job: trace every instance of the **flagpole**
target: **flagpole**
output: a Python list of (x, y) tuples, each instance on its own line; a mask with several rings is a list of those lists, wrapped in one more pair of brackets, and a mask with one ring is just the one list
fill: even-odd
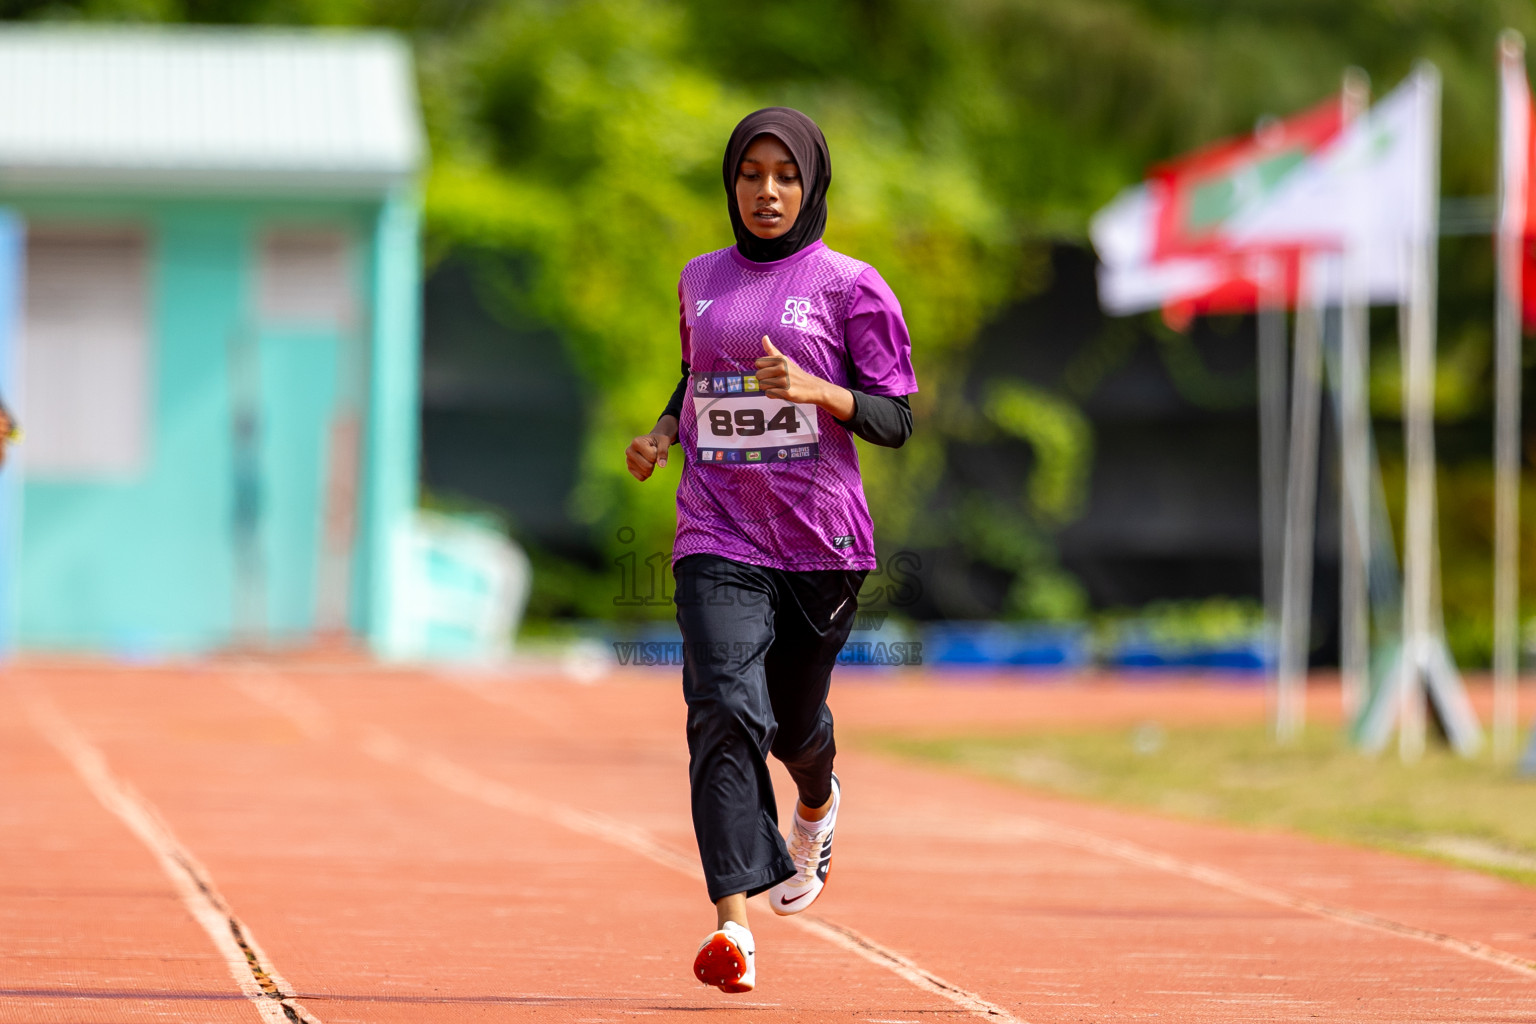
[(1305, 718), (1305, 694), (1311, 602), (1321, 379), (1321, 312), (1319, 291), (1313, 278), (1315, 256), (1301, 256), (1295, 324), (1296, 339), (1291, 400), (1291, 427), (1286, 492), (1286, 509), (1280, 635), (1274, 728), (1277, 741), (1290, 742), (1298, 738)]
[(1439, 124), (1440, 78), (1433, 66), (1422, 62), (1420, 69), (1427, 159), (1419, 177), (1419, 233), (1407, 241), (1411, 283), (1403, 393), (1407, 483), (1405, 529), (1403, 650), (1399, 666), (1399, 756), (1406, 763), (1422, 758), (1426, 740), (1424, 675), (1428, 669), (1435, 647), (1433, 602), (1435, 481), (1434, 418), (1436, 281), (1438, 230)]
[(1257, 320), (1260, 454), (1261, 558), (1265, 624), (1265, 668), (1268, 709), (1273, 716), (1278, 706), (1279, 653), (1281, 644), (1286, 476), (1286, 424), (1288, 349), (1286, 333), (1287, 321), (1283, 257), (1277, 256), (1265, 257)]
[(1529, 173), (1529, 103), (1520, 110), (1509, 109), (1509, 86), (1516, 80), (1522, 96), (1529, 96), (1523, 37), (1509, 29), (1500, 38), (1502, 96), (1501, 141), (1500, 214), (1498, 233), (1498, 284), (1496, 305), (1495, 484), (1494, 679), (1493, 742), (1495, 758), (1503, 760), (1515, 754), (1518, 686), (1518, 518), (1520, 465), (1521, 343), (1521, 244), (1524, 231), (1527, 182), (1522, 179)]
[[(1367, 583), (1369, 575), (1370, 540), (1367, 511), (1369, 430), (1366, 390), (1368, 367), (1368, 309), (1358, 231), (1350, 231), (1343, 251), (1339, 388), (1340, 404), (1340, 645), (1341, 699), (1346, 723), (1352, 723), (1363, 706), (1368, 677), (1370, 651)], [(1341, 97), (1343, 123), (1346, 127), (1367, 110), (1370, 89), (1365, 73), (1353, 67), (1345, 72)], [(1364, 197), (1357, 197), (1353, 210), (1365, 209)]]

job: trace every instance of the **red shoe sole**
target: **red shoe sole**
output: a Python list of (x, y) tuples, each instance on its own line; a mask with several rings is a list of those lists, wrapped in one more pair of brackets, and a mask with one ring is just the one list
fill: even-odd
[(736, 944), (721, 934), (715, 934), (698, 952), (694, 966), (694, 973), (701, 983), (719, 988), (729, 994), (750, 991), (752, 986), (739, 984), (747, 969), (746, 959)]

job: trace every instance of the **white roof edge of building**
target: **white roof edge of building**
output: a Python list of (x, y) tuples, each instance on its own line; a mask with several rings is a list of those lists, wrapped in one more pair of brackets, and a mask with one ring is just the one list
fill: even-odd
[(105, 168), (101, 169), (0, 168), (0, 204), (20, 198), (90, 194), (103, 197), (176, 196), (191, 198), (246, 198), (312, 196), (318, 198), (376, 198), (417, 186), (418, 178), (414, 173), (389, 174), (363, 171), (234, 171), (226, 170)]
[(426, 150), (408, 44), (397, 34), (381, 30), (10, 23), (0, 26), (0, 188), (58, 190), (189, 186), (224, 191), (307, 188), (387, 191), (414, 177), (424, 163)]
[(294, 37), (305, 39), (333, 37), (351, 40), (383, 40), (408, 50), (407, 41), (398, 31), (382, 27), (329, 25), (305, 26), (265, 24), (207, 24), (54, 20), (0, 21), (0, 35), (25, 34), (63, 36), (151, 36), (175, 40), (202, 36), (247, 39)]

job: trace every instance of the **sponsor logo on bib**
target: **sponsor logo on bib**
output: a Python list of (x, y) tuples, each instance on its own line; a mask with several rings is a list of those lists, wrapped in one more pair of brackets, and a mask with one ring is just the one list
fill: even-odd
[(696, 374), (695, 385), (699, 393), (693, 404), (698, 461), (757, 466), (816, 458), (819, 446), (817, 408), (770, 397), (754, 374)]

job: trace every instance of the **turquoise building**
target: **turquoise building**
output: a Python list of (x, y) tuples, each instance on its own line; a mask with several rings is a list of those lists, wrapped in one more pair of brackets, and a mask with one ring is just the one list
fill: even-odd
[(419, 403), (420, 207), (416, 181), (425, 154), (409, 54), (397, 38), (379, 33), (8, 27), (0, 29), (0, 203), (21, 225), (20, 285), (8, 351), (0, 345), (0, 390), (26, 431), (0, 478), (0, 633), (22, 650), (82, 650), (157, 657), (247, 645), (290, 646), (343, 635), (381, 644), (397, 593), (395, 556), (416, 504)]

